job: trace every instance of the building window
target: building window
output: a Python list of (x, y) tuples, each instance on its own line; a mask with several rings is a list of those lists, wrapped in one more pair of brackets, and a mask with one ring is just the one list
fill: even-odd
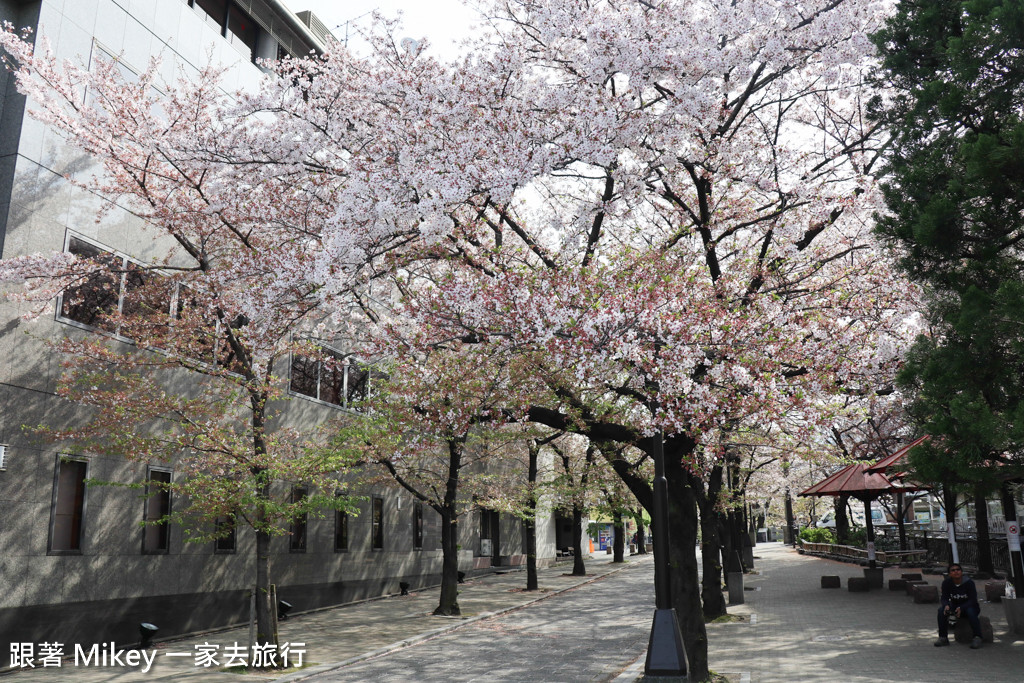
[[(307, 531), (308, 513), (302, 513), (293, 517), (291, 525), (290, 552), (305, 552), (307, 547)], [(297, 487), (292, 490), (292, 503), (295, 504), (302, 502), (306, 497), (308, 492), (306, 488), (302, 487)]]
[(371, 531), (372, 529), (372, 548), (376, 550), (384, 549), (383, 511), (383, 499), (375, 496), (372, 500)]
[(358, 411), (360, 402), (368, 398), (371, 381), (371, 371), (369, 367), (334, 350), (323, 348), (319, 359), (293, 353), (291, 368), (290, 388), (292, 392), (328, 403)]
[(335, 537), (334, 550), (340, 552), (349, 550), (349, 514), (341, 510), (335, 510)]
[(69, 241), (67, 251), (81, 259), (94, 261), (101, 266), (101, 270), (93, 273), (80, 282), (67, 288), (61, 295), (60, 316), (68, 320), (113, 332), (109, 324), (103, 321), (103, 317), (117, 311), (119, 307), (121, 288), (121, 275), (114, 272), (124, 267), (122, 259), (87, 242), (72, 236)]
[(236, 6), (232, 5), (229, 10), (228, 17), (227, 30), (224, 34), (230, 43), (250, 61), (255, 60), (259, 30), (254, 20), (247, 14)]
[(169, 525), (165, 518), (171, 513), (171, 494), (170, 490), (171, 478), (171, 471), (150, 469), (147, 485), (144, 510), (143, 553), (167, 553), (169, 549)]
[(414, 549), (422, 549), (423, 545), (423, 509), (424, 507), (422, 502), (415, 502), (413, 508), (413, 545)]
[(234, 516), (217, 517), (215, 524), (218, 534), (215, 543), (214, 552), (227, 554), (236, 552), (236, 520)]
[(4, 444), (0, 444), (0, 471), (6, 470), (7, 464), (8, 445)]
[(194, 9), (208, 25), (224, 37), (250, 61), (255, 62), (257, 55), (257, 44), (262, 34), (268, 37), (260, 28), (254, 19), (238, 4), (229, 0), (187, 0), (187, 4)]
[(54, 553), (81, 553), (84, 525), (85, 497), (85, 481), (87, 474), (87, 461), (79, 459), (71, 459), (65, 456), (59, 456), (56, 474), (53, 498), (50, 541), (49, 552)]
[(165, 330), (169, 322), (170, 303), (174, 286), (165, 278), (122, 256), (116, 255), (78, 237), (69, 236), (67, 252), (82, 259), (96, 262), (102, 268), (62, 291), (58, 311), (61, 319), (114, 333), (131, 334), (118, 329), (105, 317), (120, 312), (141, 321), (148, 321), (155, 331)]

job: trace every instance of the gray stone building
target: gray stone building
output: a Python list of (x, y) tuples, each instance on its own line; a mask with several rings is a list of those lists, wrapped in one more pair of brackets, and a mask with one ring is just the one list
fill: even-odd
[[(253, 571), (252, 534), (243, 531), (215, 542), (186, 543), (182, 529), (174, 526), (141, 526), (174, 506), (170, 494), (147, 497), (130, 488), (88, 485), (86, 479), (131, 484), (149, 479), (170, 481), (179, 474), (167, 463), (140, 464), (129, 459), (86, 454), (67, 459), (57, 446), (34, 439), (22, 426), (80, 420), (80, 409), (54, 395), (60, 362), (44, 341), (90, 326), (72, 310), (60, 308), (46, 319), (24, 323), (18, 306), (0, 301), (0, 654), (9, 652), (9, 643), (136, 643), (140, 621), (155, 623), (163, 637), (240, 623), (248, 618), (247, 592)], [(277, 0), (0, 0), (0, 19), (47, 37), (58, 57), (89, 61), (100, 54), (116, 57), (126, 69), (141, 70), (153, 54), (162, 54), (168, 67), (195, 73), (211, 54), (216, 62), (231, 64), (226, 87), (247, 87), (261, 75), (254, 60), (323, 50), (324, 28), (311, 13), (292, 14)], [(436, 514), (391, 489), (368, 492), (359, 515), (334, 514), (307, 520), (273, 541), (272, 568), (279, 595), (298, 611), (395, 592), (401, 580), (419, 586), (437, 583), (440, 572), (440, 541)], [(4, 258), (57, 250), (93, 249), (144, 260), (148, 237), (138, 219), (116, 209), (97, 224), (98, 199), (63, 179), (87, 163), (42, 124), (32, 120), (8, 73), (0, 71), (0, 254)], [(473, 513), (460, 525), (461, 567), (469, 572), (523, 562), (520, 520), (495, 513)], [(343, 399), (325, 395), (308, 375), (288, 379), (292, 395), (284, 418), (291, 424), (316, 426), (334, 411), (346, 410)], [(555, 524), (551, 519), (540, 525), (538, 555), (549, 560), (555, 556)]]

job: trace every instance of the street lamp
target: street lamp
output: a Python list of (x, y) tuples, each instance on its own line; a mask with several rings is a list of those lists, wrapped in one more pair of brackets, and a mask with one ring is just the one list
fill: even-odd
[(686, 659), (677, 614), (671, 603), (671, 588), (669, 578), (669, 541), (667, 503), (667, 480), (665, 474), (663, 433), (659, 427), (654, 436), (653, 458), (655, 469), (653, 492), (652, 530), (654, 535), (655, 585), (656, 604), (645, 664), (645, 676), (684, 677), (687, 673)]

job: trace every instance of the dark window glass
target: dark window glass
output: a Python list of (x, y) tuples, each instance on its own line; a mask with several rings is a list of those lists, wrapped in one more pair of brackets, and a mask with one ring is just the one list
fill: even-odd
[[(293, 552), (305, 552), (307, 545), (307, 526), (308, 516), (305, 512), (293, 518), (291, 525), (290, 550)], [(307, 490), (304, 488), (295, 488), (292, 492), (292, 503), (300, 503), (307, 495)]]
[(72, 237), (69, 243), (68, 252), (81, 258), (94, 260), (105, 268), (63, 291), (60, 313), (62, 317), (84, 324), (112, 331), (110, 324), (103, 321), (102, 316), (117, 311), (120, 293), (120, 274), (113, 272), (121, 268), (121, 259), (82, 240)]
[(383, 549), (384, 545), (383, 516), (383, 498), (374, 497), (372, 500), (372, 514), (371, 518), (372, 530), (372, 549)]
[(53, 512), (52, 532), (50, 547), (50, 551), (81, 551), (85, 495), (85, 484), (87, 465), (86, 461), (72, 460), (61, 460), (58, 465), (57, 487)]
[(350, 361), (348, 368), (347, 393), (347, 399), (346, 404), (351, 405), (356, 402), (367, 399), (368, 393), (368, 385), (369, 373), (368, 369), (355, 361)]
[(215, 540), (215, 552), (220, 553), (233, 553), (236, 549), (236, 522), (234, 516), (229, 516), (225, 517), (218, 517), (215, 524), (219, 532), (223, 534)]
[(253, 19), (236, 6), (230, 6), (226, 36), (230, 43), (251, 61), (255, 57), (258, 35), (258, 27)]
[[(171, 472), (152, 470), (147, 487), (147, 495), (144, 510), (144, 521), (149, 522), (154, 522), (162, 519), (170, 513), (171, 496), (169, 486), (171, 479)], [(166, 553), (169, 549), (169, 525), (165, 522), (158, 524), (147, 523), (144, 527), (143, 551), (149, 553)]]
[(335, 543), (334, 547), (335, 551), (347, 551), (349, 540), (348, 532), (349, 522), (349, 516), (345, 511), (337, 510), (335, 516), (336, 525), (335, 532)]
[(423, 546), (423, 503), (417, 501), (413, 507), (413, 547), (420, 550)]
[(315, 360), (296, 354), (292, 356), (290, 386), (291, 391), (318, 399), (318, 381), (319, 363)]
[(345, 368), (340, 359), (340, 354), (325, 349), (325, 354), (330, 358), (330, 362), (321, 364), (320, 385), (320, 396), (321, 400), (337, 405), (344, 405), (344, 376)]
[(223, 33), (223, 28), (227, 15), (228, 0), (193, 0), (193, 6), (210, 26), (214, 27), (219, 33)]
[[(175, 286), (169, 279), (151, 271), (148, 271), (134, 263), (128, 261), (124, 284), (124, 290), (121, 308), (123, 316), (130, 319), (126, 324), (130, 328), (145, 328), (148, 336), (157, 335), (161, 336), (167, 333), (170, 319), (170, 304)], [(138, 336), (129, 329), (122, 328), (122, 334), (130, 337)]]

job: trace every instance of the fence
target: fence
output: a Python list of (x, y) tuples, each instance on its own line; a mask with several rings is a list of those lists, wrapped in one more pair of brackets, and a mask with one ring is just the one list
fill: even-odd
[[(908, 547), (925, 551), (929, 562), (942, 565), (948, 563), (948, 539), (945, 533), (923, 531), (925, 532), (907, 534)], [(974, 536), (958, 536), (956, 540), (960, 562), (970, 567), (978, 568), (978, 539)], [(1001, 572), (1008, 572), (1010, 567), (1008, 544), (1005, 538), (994, 537), (990, 539), (990, 546), (994, 569)]]

